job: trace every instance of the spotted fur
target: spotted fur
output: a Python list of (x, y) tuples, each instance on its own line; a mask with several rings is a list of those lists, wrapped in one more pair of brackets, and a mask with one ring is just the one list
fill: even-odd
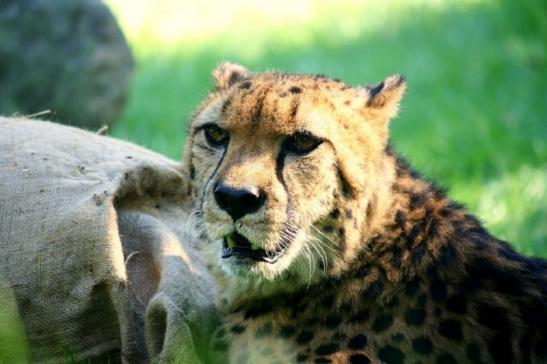
[[(231, 363), (285, 363), (290, 362), (347, 363), (547, 363), (547, 262), (518, 255), (509, 245), (491, 236), (463, 207), (446, 197), (444, 191), (419, 175), (388, 146), (388, 121), (395, 116), (406, 85), (400, 76), (392, 76), (375, 86), (354, 88), (326, 77), (267, 73), (253, 74), (239, 65), (224, 64), (215, 71), (216, 88), (193, 114), (184, 160), (186, 170), (190, 172), (195, 208), (195, 224), (202, 229), (201, 249), (219, 285), (218, 306), (225, 314), (226, 326), (219, 331), (215, 348), (228, 349)], [(260, 190), (266, 201), (257, 211), (234, 220), (215, 202), (213, 187), (219, 183)], [(221, 257), (223, 237), (235, 230), (257, 247), (271, 252), (284, 243), (288, 251), (274, 264)], [(284, 147), (288, 138), (302, 131), (322, 141), (315, 149), (302, 156), (291, 155)], [(207, 144), (203, 129), (213, 123), (229, 133), (229, 142), (221, 149)]]

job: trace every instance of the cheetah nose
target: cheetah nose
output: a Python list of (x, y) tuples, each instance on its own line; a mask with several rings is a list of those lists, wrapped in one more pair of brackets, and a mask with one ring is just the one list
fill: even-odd
[(266, 198), (264, 193), (255, 187), (245, 188), (234, 188), (222, 183), (217, 183), (214, 187), (214, 196), (217, 203), (220, 208), (228, 213), (232, 218), (235, 221), (248, 214), (256, 212), (264, 203)]

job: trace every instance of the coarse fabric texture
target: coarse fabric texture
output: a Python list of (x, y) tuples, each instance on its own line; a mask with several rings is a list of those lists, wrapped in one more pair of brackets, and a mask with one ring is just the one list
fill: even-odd
[[(189, 216), (188, 184), (179, 164), (164, 157), (128, 143), (81, 130), (43, 121), (0, 117), (0, 283), (15, 300), (28, 342), (30, 362), (59, 363), (73, 361), (144, 363), (148, 362), (183, 363), (217, 361), (207, 355), (209, 335), (217, 324), (213, 301), (213, 285), (198, 256), (185, 243), (191, 236), (192, 229), (185, 225)], [(10, 327), (0, 326), (0, 330), (10, 331)]]

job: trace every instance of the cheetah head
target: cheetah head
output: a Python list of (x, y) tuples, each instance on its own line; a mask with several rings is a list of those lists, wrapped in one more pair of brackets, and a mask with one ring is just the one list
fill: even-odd
[(406, 84), (400, 76), (392, 76), (375, 86), (352, 88), (339, 81), (320, 76), (289, 75), (280, 73), (251, 73), (242, 66), (226, 63), (214, 70), (215, 89), (198, 108), (192, 117), (184, 158), (185, 170), (189, 171), (196, 214), (203, 232), (202, 248), (212, 265), (228, 280), (255, 285), (276, 282), (311, 283), (322, 275), (339, 271), (359, 251), (364, 231), (375, 207), (376, 198), (391, 177), (389, 170), (384, 170), (383, 157), (386, 153), (388, 120), (396, 114)]

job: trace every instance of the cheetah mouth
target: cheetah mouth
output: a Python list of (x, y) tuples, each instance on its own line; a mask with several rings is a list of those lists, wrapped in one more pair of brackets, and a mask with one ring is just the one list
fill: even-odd
[(234, 232), (223, 237), (223, 245), (222, 258), (225, 259), (232, 257), (234, 257), (239, 260), (250, 260), (260, 262), (264, 262), (272, 264), (276, 262), (286, 251), (287, 247), (279, 247), (274, 251), (265, 251), (265, 250), (252, 245), (250, 241), (242, 235), (236, 232)]

